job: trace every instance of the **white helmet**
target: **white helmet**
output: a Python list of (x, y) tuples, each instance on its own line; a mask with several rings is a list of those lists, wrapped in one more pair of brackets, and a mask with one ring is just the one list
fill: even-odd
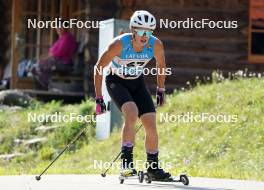
[(133, 27), (138, 27), (145, 28), (153, 30), (156, 28), (156, 20), (154, 16), (150, 13), (148, 11), (140, 10), (139, 11), (135, 11), (130, 20), (130, 30)]

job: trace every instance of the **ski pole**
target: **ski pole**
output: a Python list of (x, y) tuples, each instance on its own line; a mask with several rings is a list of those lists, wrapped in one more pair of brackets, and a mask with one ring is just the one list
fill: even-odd
[[(102, 177), (106, 177), (106, 174), (111, 167), (112, 167), (113, 163), (115, 163), (115, 162), (120, 156), (122, 152), (122, 149), (111, 163), (111, 165), (102, 173), (101, 174)], [(136, 130), (135, 134), (137, 134), (138, 130), (139, 131), (142, 126), (142, 123)]]
[(70, 147), (70, 145), (75, 143), (85, 131), (86, 131), (87, 127), (84, 127), (75, 137), (70, 143), (65, 146), (65, 147), (48, 166), (42, 171), (40, 175), (36, 176), (35, 179), (39, 181), (40, 180), (42, 175), (46, 172), (57, 159)]

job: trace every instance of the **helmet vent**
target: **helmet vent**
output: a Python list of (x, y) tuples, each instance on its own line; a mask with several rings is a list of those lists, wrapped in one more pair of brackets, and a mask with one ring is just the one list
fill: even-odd
[(144, 15), (145, 20), (147, 23), (149, 18), (148, 15)]
[(142, 25), (142, 23), (135, 21), (133, 21), (139, 25)]

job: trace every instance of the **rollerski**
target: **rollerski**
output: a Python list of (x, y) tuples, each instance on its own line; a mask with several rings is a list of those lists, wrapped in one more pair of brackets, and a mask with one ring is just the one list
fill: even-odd
[(165, 172), (161, 167), (160, 169), (158, 158), (158, 154), (154, 155), (148, 155), (148, 160), (147, 160), (149, 165), (146, 172), (140, 171), (138, 173), (138, 178), (140, 183), (142, 183), (145, 179), (146, 183), (151, 183), (152, 181), (167, 182), (181, 182), (185, 185), (187, 185), (189, 184), (189, 180), (187, 176), (188, 175), (182, 174), (180, 175), (178, 180), (176, 177), (171, 176), (171, 174), (167, 172)]
[(151, 183), (152, 181), (167, 182), (180, 182), (187, 186), (188, 184), (189, 186), (189, 180), (186, 174), (180, 174), (178, 177), (172, 176), (168, 173), (165, 173), (163, 170), (164, 174), (161, 174), (161, 176), (157, 173), (153, 175), (153, 173), (143, 172), (144, 171), (139, 171), (138, 174), (138, 178), (140, 183), (143, 183), (144, 179), (146, 183)]
[(121, 169), (119, 178), (120, 184), (123, 184), (126, 178), (127, 179), (133, 179), (136, 175), (137, 177), (137, 172), (134, 168), (133, 160), (132, 147), (126, 147), (126, 148), (122, 150), (121, 158), (122, 160), (121, 165)]

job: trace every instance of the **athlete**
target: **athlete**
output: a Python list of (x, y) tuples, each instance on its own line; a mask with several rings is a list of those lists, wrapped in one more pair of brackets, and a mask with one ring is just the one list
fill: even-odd
[(110, 69), (110, 74), (106, 76), (106, 84), (109, 95), (124, 115), (124, 125), (122, 129), (122, 141), (121, 150), (122, 168), (121, 172), (128, 174), (135, 175), (136, 171), (133, 165), (133, 148), (135, 137), (135, 123), (139, 117), (145, 129), (145, 145), (147, 156), (147, 161), (148, 165), (147, 172), (153, 179), (160, 180), (167, 180), (171, 175), (163, 170), (160, 166), (158, 156), (159, 151), (158, 146), (158, 136), (156, 126), (156, 111), (151, 97), (146, 87), (143, 76), (143, 69), (153, 57), (156, 59), (157, 77), (157, 90), (156, 97), (158, 106), (164, 105), (165, 85), (165, 72), (161, 72), (166, 70), (163, 44), (160, 40), (152, 35), (156, 25), (156, 20), (152, 14), (143, 10), (139, 11), (135, 11), (130, 20), (130, 27), (131, 33), (126, 33), (115, 38), (102, 55), (97, 62), (95, 66), (95, 70), (94, 81), (96, 97), (96, 110), (97, 114), (101, 114), (105, 112), (106, 108), (101, 90), (102, 82), (102, 74), (101, 70), (111, 62)]

